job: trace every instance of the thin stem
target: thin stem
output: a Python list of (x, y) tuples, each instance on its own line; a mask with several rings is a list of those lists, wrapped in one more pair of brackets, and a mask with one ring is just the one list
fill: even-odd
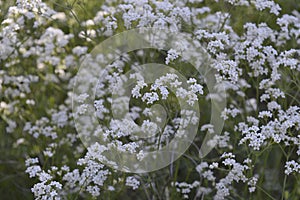
[(264, 193), (273, 200), (275, 200), (277, 199), (272, 196), (262, 188), (261, 187), (257, 185), (256, 187)]

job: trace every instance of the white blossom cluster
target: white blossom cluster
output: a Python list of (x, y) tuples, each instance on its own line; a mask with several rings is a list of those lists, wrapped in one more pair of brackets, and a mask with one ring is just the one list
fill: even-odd
[[(14, 152), (18, 152), (18, 160), (22, 160), (26, 174), (36, 183), (30, 187), (35, 199), (96, 199), (117, 199), (131, 190), (143, 194), (149, 199), (228, 199), (248, 198), (298, 199), (300, 192), (292, 187), (299, 187), (300, 169), (300, 77), (300, 8), (286, 8), (281, 1), (265, 0), (226, 0), (222, 1), (184, 0), (107, 0), (99, 2), (92, 12), (80, 18), (81, 0), (75, 3), (34, 0), (17, 0), (14, 5), (9, 6), (0, 27), (0, 128)], [(102, 80), (95, 78), (95, 74), (86, 74), (86, 82), (96, 86), (95, 99), (86, 93), (76, 96), (72, 90), (80, 63), (87, 60), (91, 67), (98, 67), (113, 55), (92, 57), (90, 52), (94, 45), (122, 31), (143, 27), (151, 27), (170, 30), (170, 32), (186, 32), (195, 46), (205, 48), (211, 59), (210, 68), (216, 72), (215, 79), (225, 87), (227, 102), (226, 108), (220, 112), (225, 125), (222, 134), (211, 137), (207, 144), (216, 148), (205, 158), (198, 158), (203, 134), (213, 134), (217, 131), (210, 122), (209, 109), (201, 108), (202, 103), (206, 105), (215, 94), (209, 94), (205, 78), (189, 67), (188, 61), (181, 56), (193, 47), (186, 41), (175, 41), (176, 48), (164, 50), (140, 50), (121, 55), (117, 52), (119, 59), (109, 63), (100, 75)], [(105, 166), (102, 162), (111, 152), (128, 153), (142, 163), (148, 151), (160, 149), (172, 142), (175, 137), (186, 138), (183, 132), (177, 130), (199, 123), (199, 130), (192, 145), (180, 159), (160, 171), (153, 181), (152, 174), (130, 175)], [(149, 83), (138, 71), (143, 64), (150, 62), (172, 66), (181, 73), (164, 73)], [(74, 118), (91, 112), (95, 113), (100, 126), (95, 130), (88, 126), (82, 128), (87, 135), (77, 135)], [(92, 136), (109, 144), (95, 143), (86, 148), (79, 138), (88, 136), (92, 129)], [(265, 175), (274, 169), (283, 178), (275, 181)], [(190, 107), (200, 105), (200, 119), (193, 110), (179, 110), (185, 106)], [(72, 98), (80, 106), (72, 113)], [(265, 187), (279, 182), (279, 189), (275, 186), (268, 191)], [(234, 14), (237, 10), (241, 10), (241, 16)], [(75, 90), (86, 90), (83, 85)], [(185, 76), (186, 81), (181, 80), (181, 75)], [(124, 118), (112, 118), (120, 115)], [(142, 134), (143, 140), (137, 140)], [(191, 60), (198, 56), (191, 55)], [(0, 1), (1, 7), (5, 1)]]

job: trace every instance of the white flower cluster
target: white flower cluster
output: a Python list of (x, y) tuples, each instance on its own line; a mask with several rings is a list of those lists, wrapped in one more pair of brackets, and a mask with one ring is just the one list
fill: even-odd
[(135, 177), (131, 176), (130, 176), (126, 178), (126, 184), (124, 185), (131, 187), (132, 187), (133, 190), (137, 189), (139, 187), (140, 183), (140, 181), (138, 181)]
[[(62, 188), (62, 184), (58, 182), (53, 180), (53, 176), (41, 169), (41, 167), (37, 164), (39, 163), (38, 158), (30, 158), (26, 160), (26, 167), (27, 165), (26, 173), (28, 173), (31, 178), (33, 177), (37, 177), (40, 181), (40, 183), (35, 184), (32, 189), (31, 189), (37, 199), (61, 199), (59, 194)], [(58, 168), (53, 166), (51, 170), (55, 171)]]
[[(228, 187), (234, 182), (241, 182), (245, 183), (246, 181), (249, 188), (249, 192), (255, 192), (256, 184), (258, 179), (256, 176), (248, 178), (246, 174), (250, 169), (251, 163), (252, 161), (248, 159), (243, 161), (244, 165), (240, 163), (235, 160), (235, 156), (231, 153), (225, 153), (221, 157), (222, 161), (221, 163), (213, 162), (210, 164), (206, 162), (203, 162), (196, 166), (196, 170), (200, 175), (204, 179), (201, 181), (208, 181), (215, 187), (217, 191), (215, 195), (214, 194), (214, 199), (223, 199), (230, 195), (231, 187)], [(224, 170), (222, 166), (229, 168), (228, 173), (225, 177), (220, 179), (217, 182), (217, 178), (214, 174), (214, 171), (219, 171)], [(209, 194), (212, 191), (207, 190)]]
[[(244, 136), (240, 141), (240, 144), (244, 143), (249, 141), (249, 146), (254, 148), (254, 150), (258, 150), (266, 144), (268, 139), (276, 143), (281, 143), (282, 141), (285, 145), (289, 145), (293, 144), (298, 146), (299, 142), (299, 137), (290, 135), (289, 133), (291, 129), (295, 128), (296, 132), (300, 129), (299, 125), (300, 119), (300, 108), (296, 106), (291, 106), (288, 110), (284, 111), (283, 110), (279, 110), (276, 116), (275, 120), (267, 120), (268, 118), (272, 118), (273, 116), (270, 111), (263, 111), (259, 113), (259, 118), (265, 118), (267, 121), (267, 123), (259, 125), (259, 120), (249, 117), (247, 122), (254, 125), (249, 126), (248, 124), (244, 123), (239, 123), (236, 127), (237, 130), (241, 131)], [(269, 109), (273, 111), (273, 106), (269, 105)]]
[(178, 182), (172, 183), (174, 182), (170, 183), (175, 187), (176, 187), (176, 191), (182, 194), (183, 199), (189, 199), (189, 193), (191, 193), (191, 192), (194, 188), (198, 188), (200, 184), (200, 182), (199, 181), (195, 181), (191, 184), (184, 182)]
[[(32, 0), (17, 0), (15, 4), (7, 9), (7, 15), (3, 15), (6, 1), (1, 1), (0, 52), (0, 126), (4, 133), (5, 141), (11, 141), (14, 156), (24, 161), (27, 175), (37, 181), (30, 189), (36, 199), (72, 199), (76, 196), (85, 199), (98, 197), (102, 199), (115, 198), (111, 194), (122, 194), (125, 185), (140, 193), (144, 176), (123, 175), (114, 169), (107, 168), (102, 163), (113, 152), (133, 154), (142, 163), (148, 151), (160, 149), (169, 144), (177, 136), (185, 139), (184, 132), (178, 130), (201, 122), (199, 133), (182, 159), (190, 159), (195, 166), (191, 167), (193, 171), (185, 170), (189, 163), (179, 161), (160, 171), (156, 181), (148, 179), (150, 183), (143, 185), (149, 199), (157, 199), (156, 195), (166, 195), (166, 199), (177, 198), (175, 190), (182, 199), (212, 199), (241, 198), (236, 192), (241, 192), (244, 198), (263, 198), (261, 192), (266, 193), (265, 185), (275, 184), (264, 176), (272, 170), (285, 175), (284, 184), (270, 189), (268, 196), (274, 195), (273, 199), (298, 198), (299, 191), (290, 188), (299, 186), (300, 164), (300, 104), (299, 99), (300, 47), (300, 14), (296, 7), (282, 5), (289, 2), (266, 0), (226, 0), (222, 1), (180, 0), (104, 0), (95, 7), (82, 18), (76, 6), (83, 8), (83, 0), (73, 4), (66, 2), (55, 3), (53, 11), (50, 1)], [(169, 28), (171, 32), (179, 31), (187, 32), (196, 47), (206, 49), (212, 60), (210, 64), (216, 79), (226, 89), (227, 107), (219, 112), (225, 123), (223, 133), (210, 138), (206, 145), (217, 147), (203, 160), (198, 157), (203, 134), (215, 134), (214, 126), (209, 121), (206, 108), (200, 109), (201, 118), (197, 117), (194, 110), (180, 110), (180, 101), (189, 106), (200, 105), (220, 94), (207, 94), (206, 77), (189, 68), (189, 60), (201, 61), (189, 41), (172, 41), (177, 48), (162, 50), (137, 50), (121, 55), (119, 51), (114, 52), (119, 58), (108, 64), (102, 74), (85, 73), (86, 77), (76, 77), (87, 84), (74, 89), (80, 91), (88, 91), (96, 84), (94, 100), (86, 92), (74, 97), (72, 90), (79, 64), (87, 60), (90, 67), (99, 68), (116, 55), (98, 55), (94, 57), (89, 52), (95, 44), (121, 31), (142, 27)], [(187, 78), (184, 82), (178, 73), (165, 73), (148, 83), (138, 71), (146, 62), (170, 65)], [(95, 130), (87, 125), (83, 126), (83, 136), (76, 133), (73, 116), (83, 116), (93, 112), (101, 125)], [(89, 145), (88, 152), (78, 137), (95, 138), (109, 143), (103, 146), (101, 142)], [(72, 114), (72, 97), (79, 106)], [(182, 59), (190, 49), (192, 55), (186, 60)], [(268, 159), (276, 160), (273, 167), (268, 165)], [(137, 139), (140, 134), (149, 134), (141, 140)], [(242, 17), (236, 15), (238, 9), (244, 12)], [(185, 171), (189, 171), (186, 178), (181, 178)], [(126, 78), (126, 72), (135, 71)], [(151, 187), (155, 195), (148, 194)], [(244, 185), (247, 189), (239, 190)], [(97, 75), (102, 77), (99, 81)]]
[(286, 162), (285, 169), (286, 167), (285, 172), (285, 174), (289, 175), (290, 174), (293, 172), (299, 173), (300, 169), (300, 164), (293, 160), (291, 161)]

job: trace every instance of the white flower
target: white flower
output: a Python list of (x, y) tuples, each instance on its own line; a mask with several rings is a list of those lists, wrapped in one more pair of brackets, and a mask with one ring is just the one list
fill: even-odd
[(28, 158), (25, 162), (25, 166), (27, 166), (27, 167), (33, 164), (39, 163), (39, 162), (38, 158)]
[(249, 179), (248, 184), (249, 188), (248, 189), (250, 193), (252, 193), (256, 190), (256, 186), (258, 179), (255, 175), (254, 177), (250, 178), (250, 181)]
[(167, 57), (165, 62), (167, 65), (171, 62), (169, 61), (172, 61), (178, 58), (179, 56), (179, 55), (176, 50), (172, 49), (171, 48), (168, 52)]
[(266, 118), (271, 118), (272, 117), (272, 113), (269, 111), (260, 111), (258, 117), (261, 118), (268, 117)]
[(138, 157), (136, 158), (140, 161), (142, 161), (145, 156), (144, 152), (143, 151), (142, 149), (140, 152), (139, 150), (139, 152), (136, 157)]
[(196, 170), (198, 173), (202, 173), (203, 169), (207, 168), (209, 166), (207, 162), (202, 162), (202, 163), (196, 166)]
[(269, 102), (267, 106), (268, 106), (268, 110), (272, 111), (275, 110), (280, 110), (281, 109), (281, 105), (279, 105), (276, 101), (273, 101)]
[(261, 146), (263, 145), (267, 137), (260, 132), (260, 128), (256, 126), (252, 126), (243, 131), (243, 133), (244, 137), (240, 140), (239, 144), (246, 143), (244, 142), (249, 141), (249, 145), (251, 148), (252, 146), (254, 150), (260, 150)]
[(159, 97), (157, 93), (155, 92), (147, 92), (143, 95), (142, 100), (142, 101), (146, 102), (148, 104), (152, 104), (160, 99), (159, 98)]
[(37, 165), (33, 165), (33, 166), (28, 167), (25, 172), (28, 173), (30, 178), (35, 177), (37, 176), (40, 171), (41, 173), (41, 167)]
[(281, 10), (281, 7), (273, 1), (271, 0), (251, 0), (251, 3), (254, 4), (257, 10), (261, 10), (260, 11), (265, 9), (268, 8), (270, 9), (270, 13), (272, 13), (276, 15), (280, 15), (279, 14)]
[(135, 190), (139, 187), (140, 183), (140, 181), (138, 181), (135, 177), (131, 176), (130, 176), (126, 178), (126, 182), (125, 185), (131, 187), (132, 187), (133, 190)]
[(62, 127), (66, 126), (68, 122), (68, 117), (67, 112), (68, 111), (65, 110), (55, 113), (52, 114), (52, 121), (57, 124), (58, 127)]
[(289, 175), (290, 174), (293, 172), (299, 173), (300, 171), (300, 164), (293, 160), (289, 161), (287, 161), (285, 165), (285, 174)]
[(88, 48), (84, 46), (85, 47), (80, 46), (76, 46), (78, 47), (73, 48), (72, 52), (74, 53), (72, 54), (76, 54), (74, 55), (80, 56), (86, 53), (88, 49)]
[(39, 178), (40, 181), (43, 182), (50, 180), (53, 178), (51, 175), (43, 171), (42, 172), (38, 174)]
[(132, 93), (131, 91), (133, 97), (136, 98), (141, 97), (142, 95), (140, 92), (141, 89), (147, 86), (147, 85), (143, 80), (139, 80), (137, 83), (137, 85), (132, 89)]
[(231, 105), (230, 108), (226, 108), (222, 111), (221, 116), (224, 120), (226, 120), (230, 117), (227, 117), (230, 115), (234, 118), (235, 117), (242, 112), (238, 109), (233, 107), (235, 106)]
[(206, 131), (207, 129), (208, 133), (213, 134), (214, 132), (214, 126), (211, 124), (206, 124), (202, 125), (202, 126), (200, 130), (202, 131)]

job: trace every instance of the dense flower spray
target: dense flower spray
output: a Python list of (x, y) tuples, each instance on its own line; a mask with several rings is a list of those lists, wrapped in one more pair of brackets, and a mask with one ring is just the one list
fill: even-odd
[[(5, 15), (1, 14), (0, 41), (0, 124), (2, 135), (11, 147), (11, 154), (7, 153), (7, 157), (18, 157), (16, 170), (22, 169), (34, 182), (31, 186), (24, 177), (22, 188), (30, 188), (35, 199), (107, 199), (132, 198), (129, 193), (144, 199), (298, 199), (300, 172), (300, 78), (300, 7), (291, 1), (286, 2), (271, 0), (225, 0), (221, 1), (189, 0), (117, 0), (64, 2), (33, 0), (17, 0), (15, 4), (6, 6), (6, 1), (0, 1), (1, 12), (7, 7)], [(188, 35), (193, 44), (183, 41), (173, 41), (174, 49), (140, 49), (122, 54), (116, 51), (117, 59), (108, 64), (98, 80), (94, 74), (86, 73), (84, 78), (95, 85), (94, 98), (90, 103), (90, 93), (83, 93), (76, 96), (73, 89), (80, 64), (85, 62), (95, 68), (115, 55), (93, 57), (91, 51), (96, 45), (121, 32), (136, 28), (166, 29), (172, 33), (182, 32)], [(196, 136), (185, 153), (176, 161), (156, 172), (135, 174), (122, 172), (113, 167), (116, 163), (107, 159), (109, 152), (119, 152), (120, 160), (123, 152), (135, 155), (134, 159), (142, 163), (147, 157), (147, 151), (160, 149), (168, 145), (179, 135), (182, 140), (187, 139), (180, 128), (198, 124)], [(226, 92), (210, 93), (205, 75), (200, 74), (190, 63), (197, 56), (189, 55), (190, 60), (184, 59), (187, 51), (196, 47), (204, 47), (211, 59), (210, 68), (215, 71), (214, 79), (224, 87)], [(109, 144), (95, 142), (87, 147), (82, 141), (83, 135), (77, 134), (74, 119), (92, 112), (101, 126), (93, 130), (88, 126), (80, 128), (94, 134), (84, 139), (99, 138)], [(138, 71), (144, 63), (158, 63), (169, 66), (179, 72), (168, 71), (149, 82)], [(216, 130), (210, 111), (211, 101), (226, 98), (226, 106), (218, 116), (225, 121), (223, 130)], [(210, 135), (207, 145), (215, 148), (204, 157), (201, 148), (204, 135)], [(199, 113), (191, 109), (177, 110), (182, 107), (181, 100), (188, 108), (200, 105)], [(125, 103), (129, 103), (127, 114), (121, 119), (111, 117), (123, 114)], [(128, 84), (130, 98), (125, 97), (123, 87)], [(75, 89), (82, 90), (87, 88), (83, 85)], [(71, 104), (78, 105), (74, 111)], [(5, 167), (5, 174), (11, 167)], [(142, 135), (143, 140), (136, 139)], [(165, 44), (158, 42), (157, 46)]]

